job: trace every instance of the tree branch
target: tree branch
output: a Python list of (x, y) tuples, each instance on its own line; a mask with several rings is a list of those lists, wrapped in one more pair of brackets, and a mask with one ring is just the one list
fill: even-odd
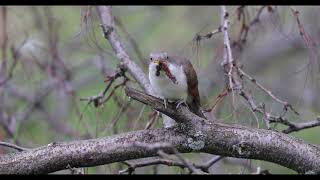
[(0, 141), (0, 146), (3, 146), (7, 147), (20, 151), (26, 151), (30, 149), (22, 147), (21, 147), (17, 145), (5, 142)]
[(280, 123), (288, 126), (289, 127), (281, 132), (288, 134), (292, 132), (299, 131), (303, 129), (311, 128), (313, 127), (320, 126), (320, 117), (317, 117), (317, 119), (313, 121), (310, 121), (301, 123), (297, 123), (289, 122), (288, 120), (284, 119), (283, 118), (271, 121), (269, 122), (272, 123)]
[(168, 108), (164, 108), (163, 102), (159, 99), (152, 96), (141, 93), (133, 89), (127, 88), (126, 92), (131, 98), (136, 99), (148, 105), (173, 118), (178, 122), (177, 126), (169, 129), (162, 128), (160, 129), (136, 131), (104, 138), (77, 141), (58, 143), (52, 143), (48, 145), (26, 151), (0, 156), (0, 173), (30, 174), (31, 173), (49, 173), (64, 169), (67, 169), (68, 163), (72, 167), (83, 167), (94, 166), (134, 159), (149, 157), (157, 155), (157, 150), (138, 147), (134, 143), (158, 144), (161, 143), (169, 143), (181, 153), (192, 152), (202, 152), (219, 155), (227, 157), (232, 157), (263, 160), (281, 165), (302, 173), (310, 172), (319, 173), (318, 167), (320, 166), (320, 148), (314, 145), (308, 144), (298, 139), (279, 132), (268, 130), (252, 128), (236, 125), (229, 125), (209, 122), (191, 113), (186, 107), (181, 106), (176, 111), (173, 104), (168, 104)]
[(116, 55), (116, 56), (124, 66), (128, 69), (129, 73), (135, 78), (143, 89), (149, 94), (153, 94), (153, 91), (148, 80), (145, 75), (141, 68), (135, 63), (133, 62), (119, 39), (118, 35), (114, 29), (115, 29), (114, 24), (114, 19), (111, 13), (111, 7), (107, 6), (97, 6), (97, 11), (100, 17), (102, 23), (101, 25), (104, 35), (104, 37), (108, 40), (114, 51)]

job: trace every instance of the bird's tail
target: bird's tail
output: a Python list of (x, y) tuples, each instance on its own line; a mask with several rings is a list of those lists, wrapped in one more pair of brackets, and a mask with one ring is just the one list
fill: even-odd
[(189, 110), (195, 114), (201, 117), (206, 119), (206, 118), (202, 112), (201, 109), (200, 104), (195, 101), (190, 102), (192, 103), (188, 103)]

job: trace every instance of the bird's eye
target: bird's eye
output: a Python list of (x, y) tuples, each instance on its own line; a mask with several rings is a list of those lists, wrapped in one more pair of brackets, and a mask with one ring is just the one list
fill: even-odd
[(153, 59), (151, 56), (150, 60), (152, 61)]

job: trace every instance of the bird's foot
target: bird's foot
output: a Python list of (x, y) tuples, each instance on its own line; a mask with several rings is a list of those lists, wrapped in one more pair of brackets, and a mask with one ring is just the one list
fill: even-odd
[(188, 106), (185, 100), (181, 99), (181, 100), (176, 101), (176, 109), (177, 109), (181, 106), (179, 105), (185, 104), (188, 108)]

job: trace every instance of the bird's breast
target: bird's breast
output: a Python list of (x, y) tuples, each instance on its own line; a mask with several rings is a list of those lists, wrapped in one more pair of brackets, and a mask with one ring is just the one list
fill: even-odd
[(173, 82), (165, 73), (166, 72), (161, 71), (159, 76), (156, 75), (156, 65), (151, 63), (149, 67), (149, 79), (152, 87), (155, 92), (160, 96), (167, 99), (171, 100), (175, 100), (182, 99), (186, 100), (187, 96), (187, 81), (186, 76), (182, 68), (182, 66), (176, 66), (168, 63), (168, 67), (171, 73), (176, 79), (176, 83)]

